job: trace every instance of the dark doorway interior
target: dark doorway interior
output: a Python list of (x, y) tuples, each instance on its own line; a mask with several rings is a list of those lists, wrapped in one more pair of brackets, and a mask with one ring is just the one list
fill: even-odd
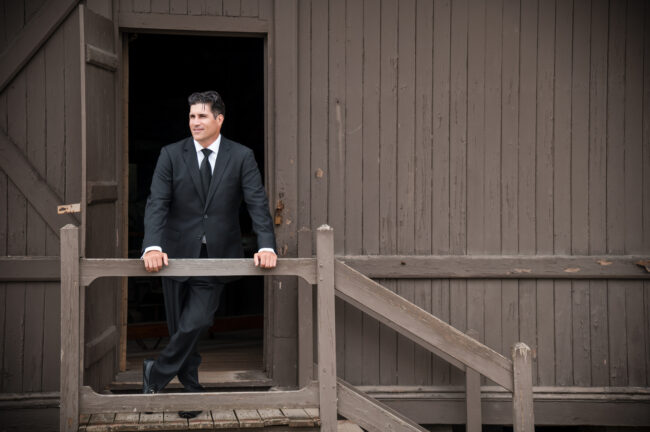
[[(195, 91), (216, 90), (223, 96), (226, 107), (226, 118), (221, 134), (253, 149), (260, 169), (264, 176), (264, 40), (260, 38), (249, 38), (145, 34), (125, 35), (129, 40), (129, 258), (140, 258), (144, 231), (143, 224), (144, 210), (153, 171), (161, 148), (165, 145), (189, 136), (187, 96)], [(215, 318), (215, 325), (208, 334), (211, 347), (224, 331), (228, 331), (228, 340), (232, 341), (233, 332), (247, 330), (246, 339), (250, 341), (251, 331), (258, 336), (252, 337), (259, 346), (260, 366), (261, 361), (263, 298), (263, 280), (259, 278), (245, 278), (231, 284), (225, 291)], [(164, 344), (166, 333), (164, 307), (159, 278), (129, 278), (128, 312), (129, 356), (135, 351), (158, 349), (158, 342)], [(240, 217), (246, 254), (251, 257), (257, 246), (246, 210), (243, 206)]]

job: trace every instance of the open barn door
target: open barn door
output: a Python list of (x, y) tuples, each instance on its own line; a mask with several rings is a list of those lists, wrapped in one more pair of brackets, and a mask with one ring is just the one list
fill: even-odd
[[(102, 7), (107, 6), (108, 10), (94, 11), (87, 7), (79, 5), (81, 61), (81, 124), (82, 146), (82, 198), (81, 202), (82, 236), (81, 247), (82, 255), (88, 258), (107, 258), (120, 256), (121, 237), (119, 232), (118, 177), (121, 154), (117, 131), (117, 113), (118, 65), (116, 27), (111, 19), (110, 2), (104, 2)], [(86, 291), (84, 364), (85, 368), (85, 384), (100, 390), (111, 382), (117, 370), (119, 338), (119, 302), (121, 281), (113, 279), (95, 281)]]

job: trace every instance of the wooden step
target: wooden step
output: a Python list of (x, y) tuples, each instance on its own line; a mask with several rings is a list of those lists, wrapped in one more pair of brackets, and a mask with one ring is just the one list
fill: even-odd
[[(119, 431), (126, 432), (194, 430), (230, 430), (239, 428), (254, 431), (315, 431), (319, 430), (320, 422), (318, 414), (318, 408), (286, 408), (288, 409), (228, 410), (220, 410), (204, 411), (198, 416), (189, 420), (179, 417), (176, 412), (153, 413), (121, 413), (84, 415), (80, 416), (79, 431), (88, 432), (96, 432)], [(356, 432), (362, 429), (353, 429), (349, 422), (341, 422), (340, 432)]]

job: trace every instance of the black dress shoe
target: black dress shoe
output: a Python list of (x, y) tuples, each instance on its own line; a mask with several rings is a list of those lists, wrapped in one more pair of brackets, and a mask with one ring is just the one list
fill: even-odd
[(145, 359), (143, 362), (143, 394), (153, 394), (158, 392), (156, 386), (151, 383), (151, 373), (154, 363), (154, 359)]
[[(178, 413), (179, 417), (187, 419), (191, 419), (194, 418), (199, 415), (203, 411), (199, 410), (197, 411), (179, 411)], [(199, 387), (191, 388), (184, 388), (184, 392), (189, 393), (199, 393), (204, 391), (203, 387), (199, 385)]]

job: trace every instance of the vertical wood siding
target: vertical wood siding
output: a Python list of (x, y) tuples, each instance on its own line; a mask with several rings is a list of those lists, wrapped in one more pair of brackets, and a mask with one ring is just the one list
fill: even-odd
[(118, 0), (120, 12), (176, 14), (185, 15), (226, 16), (235, 17), (260, 17), (260, 9), (259, 0)]
[[(79, 81), (78, 77), (79, 63), (78, 19), (74, 11), (0, 95), (0, 129), (15, 142), (34, 168), (64, 202), (78, 202), (80, 190), (78, 168), (80, 164), (78, 137), (75, 131), (79, 121), (77, 102)], [(58, 283), (0, 283), (0, 392), (36, 392), (59, 391), (60, 302)], [(59, 254), (59, 239), (26, 198), (4, 172), (0, 171), (0, 255), (18, 255), (55, 256)], [(5, 2), (6, 7), (0, 21), (6, 24), (5, 42), (9, 43), (43, 2), (26, 2), (21, 13), (22, 2)]]
[[(297, 219), (299, 227), (315, 228), (325, 221), (335, 228), (337, 254), (650, 254), (650, 174), (649, 6), (644, 1), (460, 0), (330, 0), (298, 1), (299, 36), (297, 49), (298, 113), (289, 123), (298, 133), (298, 193)], [(648, 385), (650, 342), (650, 289), (646, 281), (515, 281), (383, 280), (383, 284), (462, 330), (476, 328), (481, 341), (507, 355), (513, 342), (521, 340), (533, 347), (535, 385)], [(337, 305), (339, 373), (354, 384), (460, 384), (463, 377), (444, 363), (353, 308)], [(294, 154), (276, 141), (276, 165)], [(288, 181), (284, 172), (276, 171), (275, 183)], [(287, 253), (295, 253), (295, 245), (287, 243)]]

